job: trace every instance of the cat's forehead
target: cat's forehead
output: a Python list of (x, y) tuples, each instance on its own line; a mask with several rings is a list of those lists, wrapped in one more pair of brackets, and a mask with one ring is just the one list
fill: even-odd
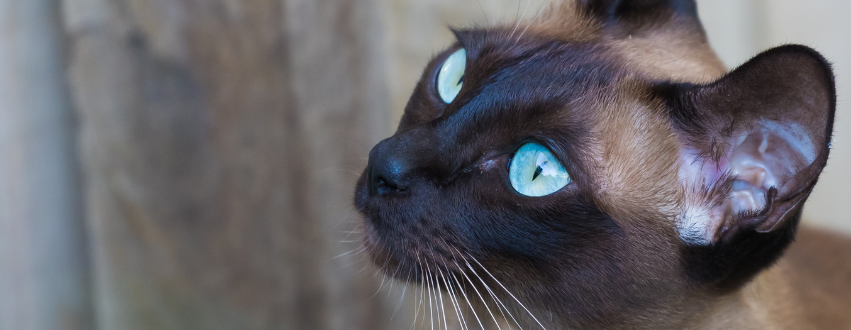
[[(620, 67), (617, 60), (612, 57), (612, 52), (604, 40), (592, 38), (566, 39), (544, 34), (532, 33), (521, 35), (515, 30), (505, 27), (499, 28), (454, 31), (458, 42), (450, 51), (459, 48), (465, 48), (469, 60), (467, 73), (480, 76), (495, 76), (509, 72), (519, 72), (532, 73), (552, 78), (559, 74), (569, 74), (576, 70), (597, 67), (609, 70)], [(444, 57), (438, 56), (434, 61), (441, 62)]]
[[(467, 59), (464, 80), (464, 88), (456, 100), (446, 105), (436, 102), (438, 107), (443, 107), (442, 118), (458, 117), (464, 118), (472, 112), (480, 114), (484, 111), (494, 114), (504, 111), (521, 112), (535, 108), (564, 105), (585, 97), (595, 97), (599, 91), (613, 85), (624, 74), (623, 67), (604, 44), (590, 39), (578, 40), (567, 40), (532, 34), (520, 37), (517, 31), (506, 29), (457, 30), (458, 43), (436, 58), (426, 71), (425, 84), (433, 84), (434, 74), (448, 55), (462, 48), (466, 51)], [(434, 93), (428, 88), (423, 88), (418, 93)]]

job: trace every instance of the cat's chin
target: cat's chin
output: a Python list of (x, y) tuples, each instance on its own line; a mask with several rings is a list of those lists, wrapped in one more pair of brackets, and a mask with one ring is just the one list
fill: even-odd
[[(367, 253), (373, 263), (386, 275), (401, 281), (425, 284), (430, 281), (438, 281), (442, 283), (444, 278), (450, 281), (454, 281), (453, 277), (469, 276), (464, 273), (466, 260), (457, 256), (461, 253), (456, 247), (443, 243), (437, 245), (427, 242), (409, 238), (397, 241), (392, 238), (405, 236), (380, 234), (371, 223), (370, 217), (366, 216), (363, 220), (364, 232), (363, 243)], [(442, 288), (443, 284), (433, 284)]]

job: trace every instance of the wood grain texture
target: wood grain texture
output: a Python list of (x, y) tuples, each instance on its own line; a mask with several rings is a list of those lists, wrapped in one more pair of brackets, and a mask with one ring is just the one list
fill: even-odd
[(97, 323), (100, 329), (399, 329), (411, 324), (405, 311), (390, 320), (397, 301), (373, 298), (381, 282), (365, 264), (361, 255), (336, 256), (359, 246), (355, 243), (340, 243), (355, 226), (350, 193), (369, 149), (387, 131), (389, 111), (377, 4), (369, 0), (326, 2), (307, 1), (230, 0), (212, 1), (132, 0), (119, 1), (65, 0), (64, 5), (71, 52), (70, 69), (73, 96), (81, 119), (81, 143), (96, 288)]

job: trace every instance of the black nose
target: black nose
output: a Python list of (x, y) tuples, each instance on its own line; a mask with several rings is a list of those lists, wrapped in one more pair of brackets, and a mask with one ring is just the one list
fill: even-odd
[(391, 138), (381, 142), (374, 147), (370, 153), (368, 165), (368, 188), (371, 196), (384, 195), (399, 193), (407, 191), (408, 187), (409, 173), (412, 167), (410, 161), (406, 155), (406, 147), (404, 143), (399, 143), (400, 141)]

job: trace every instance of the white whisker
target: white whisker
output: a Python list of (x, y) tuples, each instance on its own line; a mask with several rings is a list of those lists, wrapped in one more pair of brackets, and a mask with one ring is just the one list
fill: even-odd
[[(473, 292), (474, 290), (479, 297), (479, 298), (485, 306), (485, 308), (488, 312), (493, 320), (494, 324), (496, 324), (497, 329), (502, 330), (502, 327), (499, 326), (499, 321), (496, 320), (496, 318), (485, 300), (485, 299), (476, 287), (476, 286), (467, 274), (466, 272), (461, 272), (461, 275), (467, 278), (467, 282), (471, 282), (470, 283), (473, 287)], [(443, 242), (449, 245), (446, 241)], [(451, 275), (455, 277), (455, 274)], [(457, 266), (457, 262), (456, 265)]]
[(351, 215), (355, 212), (352, 210), (353, 211), (348, 211), (341, 221), (339, 221), (331, 227), (332, 230), (337, 229), (337, 227), (344, 223), (351, 222), (350, 219)]
[(351, 250), (347, 252), (343, 253), (332, 258), (333, 259), (331, 260), (336, 259), (352, 254), (352, 255), (356, 255), (361, 253), (365, 251), (368, 248), (364, 247), (363, 248), (356, 250)]
[(432, 291), (430, 267), (429, 268), (426, 262), (427, 270), (427, 280), (429, 291), (429, 318), (431, 325), (431, 329), (434, 330), (434, 308), (432, 304), (432, 298), (433, 300)]
[(387, 276), (383, 274), (382, 275), (382, 281), (379, 287), (376, 291), (369, 299), (372, 299), (376, 297), (383, 287), (385, 280), (386, 282)]
[(370, 267), (372, 265), (369, 263), (365, 263), (363, 267), (357, 272), (356, 271), (355, 276), (359, 276), (360, 275)]
[(476, 0), (481, 10), (486, 22), (486, 26), (490, 26), (489, 20), (487, 16), (487, 14), (480, 0)]
[[(452, 283), (452, 281), (448, 281), (444, 275), (443, 279), (443, 283), (446, 287), (451, 293), (449, 297), (453, 299), (452, 302), (453, 307), (455, 307), (455, 312), (458, 316), (458, 321), (461, 325), (461, 329), (465, 330), (469, 330), (469, 327), (467, 327), (467, 322), (464, 318), (463, 312), (461, 309), (461, 304), (458, 300), (458, 296), (455, 292), (455, 287)], [(443, 260), (443, 266), (446, 270), (447, 274), (454, 276), (449, 268), (446, 264), (446, 260)], [(442, 237), (441, 239), (445, 245), (449, 245)], [(458, 287), (459, 292), (462, 287)]]
[[(421, 322), (419, 328), (422, 329), (424, 324), (425, 318), (425, 303), (422, 299), (425, 297), (425, 293), (427, 292), (425, 284), (425, 280), (426, 276), (424, 268), (420, 267), (421, 274), (420, 281), (423, 282), (419, 285), (422, 287), (420, 300), (420, 304), (423, 310)], [(422, 265), (419, 254), (418, 252), (417, 255), (418, 265)], [(429, 293), (429, 302), (430, 300), (430, 291)]]
[(537, 20), (543, 10), (544, 6), (550, 2), (542, 2), (537, 11), (535, 16), (530, 20), (530, 24), (527, 24), (523, 31), (522, 31), (518, 37), (515, 42), (515, 44), (519, 41), (526, 32), (533, 22)]
[[(446, 277), (442, 271), (438, 269), (438, 270), (440, 274), (440, 278), (443, 282), (449, 295), (450, 302), (452, 303), (453, 307), (453, 309), (459, 317), (459, 323), (460, 321), (460, 314), (458, 314), (458, 309), (457, 311), (456, 306), (449, 285), (447, 284)], [(446, 312), (444, 308), (444, 323), (447, 327), (447, 330), (448, 330), (448, 323), (446, 320)], [(446, 269), (447, 273), (449, 273), (449, 269)], [(445, 266), (445, 261), (444, 264)]]
[(421, 293), (420, 286), (418, 286), (418, 285), (414, 287), (415, 292), (414, 293), (414, 303), (415, 307), (414, 309), (415, 313), (413, 319), (412, 324), (409, 329), (409, 330), (413, 330), (416, 324), (416, 321), (419, 315), (419, 310), (420, 306), (417, 300), (417, 296), (422, 294)]
[[(526, 14), (530, 3), (531, 3), (531, 0), (527, 0), (527, 4), (521, 17), (517, 21), (515, 26), (510, 36), (509, 35), (509, 39), (512, 38), (517, 29), (520, 25)], [(519, 10), (519, 6), (520, 2), (518, 2), (518, 8)]]
[(458, 279), (454, 274), (451, 274), (454, 279), (459, 286), (461, 292), (470, 309), (473, 313), (475, 318), (482, 329), (483, 330), (484, 330), (484, 326), (479, 318), (475, 309), (471, 303), (465, 291), (461, 287), (461, 283)]
[(513, 293), (509, 290), (489, 272), (481, 263), (468, 253), (467, 255), (477, 264), (479, 265), (482, 270), (486, 272), (489, 276), (513, 298), (541, 327), (546, 330), (542, 323), (535, 317), (527, 307), (520, 302), (518, 298), (515, 297)]
[(387, 295), (385, 298), (385, 300), (389, 299), (393, 289), (396, 282), (396, 281), (392, 279), (395, 277), (395, 272), (394, 275), (390, 277), (390, 278), (388, 281), (390, 285)]
[(390, 319), (391, 321), (394, 319), (395, 315), (398, 311), (404, 301), (406, 291), (410, 281), (410, 275), (411, 271), (409, 270), (405, 285), (403, 287), (403, 292), (399, 301), (399, 302), (394, 310), (393, 314), (392, 314)]
[(486, 309), (494, 321), (497, 326), (498, 330), (502, 330), (499, 324), (487, 303), (486, 302), (484, 298), (476, 287), (472, 280), (467, 276), (465, 272), (462, 272), (462, 274), (472, 286), (475, 293), (476, 293), (483, 303)]
[[(450, 292), (450, 298), (451, 298), (460, 324), (463, 330), (469, 330), (466, 326), (466, 322), (463, 316), (463, 312), (461, 309), (460, 303), (458, 300), (457, 294), (455, 291), (454, 286), (451, 281), (447, 281), (446, 277), (443, 277), (444, 284), (445, 284)], [(444, 266), (447, 270), (447, 272), (451, 274), (446, 265), (444, 260)]]
[[(439, 298), (440, 309), (437, 316), (438, 318), (438, 324), (437, 328), (440, 329), (441, 315), (442, 313), (443, 317), (443, 323), (445, 328), (449, 326), (446, 323), (445, 312), (445, 308), (443, 302), (443, 296), (439, 288), (438, 275), (442, 274), (435, 263), (435, 271), (436, 272), (432, 273), (433, 277), (433, 285), (435, 292), (436, 297)], [(429, 245), (429, 249), (433, 262), (437, 260), (434, 256), (434, 251), (433, 246)]]
[[(503, 319), (506, 319), (505, 314), (503, 313), (503, 309), (521, 330), (522, 330), (522, 327), (502, 301), (493, 291), (490, 287), (467, 261), (463, 256), (460, 256), (470, 271), (477, 277), (484, 287), (488, 292), (490, 296), (494, 301), (498, 303), (498, 307), (502, 306), (499, 310), (501, 314)], [(457, 267), (462, 268), (456, 261), (455, 263)], [(455, 249), (456, 252), (460, 254), (459, 250)], [(510, 323), (508, 325), (510, 330), (511, 328)]]
[[(441, 291), (439, 289), (438, 276), (439, 275), (435, 274), (435, 283), (437, 291), (437, 294), (440, 299), (439, 301), (440, 303), (440, 311), (443, 317), (443, 322), (445, 330), (448, 330), (448, 324), (446, 321), (446, 311), (443, 300), (443, 295)], [(436, 267), (436, 271), (441, 272)], [(440, 317), (439, 319), (438, 317), (438, 322), (440, 322)], [(438, 329), (439, 327), (439, 323), (438, 323)]]

